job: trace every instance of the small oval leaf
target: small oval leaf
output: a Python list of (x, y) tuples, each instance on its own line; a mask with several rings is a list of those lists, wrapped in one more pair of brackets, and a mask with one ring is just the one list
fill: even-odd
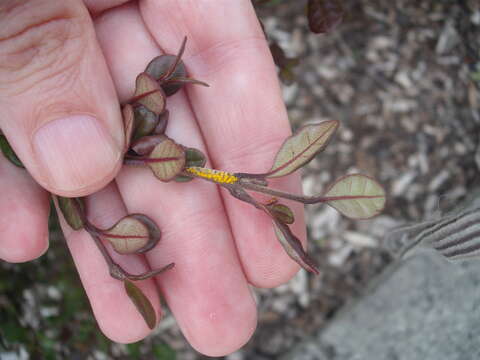
[(269, 208), (269, 209), (271, 213), (276, 219), (285, 224), (293, 224), (294, 222), (294, 215), (291, 209), (287, 206), (283, 204), (278, 203), (274, 203), (266, 206)]
[(331, 31), (343, 21), (344, 13), (344, 9), (341, 3), (341, 0), (309, 0), (307, 9), (308, 15), (308, 21), (310, 30), (315, 33), (327, 33)]
[(146, 107), (142, 105), (139, 105), (134, 108), (134, 129), (132, 139), (133, 141), (145, 136), (151, 135), (159, 122), (159, 116), (152, 111), (151, 111)]
[(171, 139), (165, 137), (163, 141), (156, 145), (155, 147), (145, 160), (144, 160), (159, 180), (166, 182), (171, 180), (177, 176), (184, 168), (186, 159), (184, 150), (181, 146), (177, 144)]
[(293, 172), (310, 161), (314, 156), (325, 148), (340, 123), (335, 120), (307, 125), (301, 128), (294, 134), (285, 140), (275, 158), (274, 163), (271, 169), (265, 176), (271, 178), (279, 177), (287, 175)]
[(65, 220), (70, 227), (75, 230), (79, 230), (84, 226), (81, 214), (80, 215), (79, 211), (84, 211), (84, 206), (83, 201), (79, 198), (70, 198), (57, 196), (58, 205), (62, 213)]
[(135, 285), (131, 280), (125, 279), (124, 282), (124, 286), (127, 294), (137, 309), (144, 319), (148, 327), (153, 330), (156, 325), (156, 314), (154, 309), (149, 299), (145, 295), (140, 288)]
[(279, 241), (284, 249), (288, 255), (304, 269), (318, 275), (319, 271), (316, 266), (314, 262), (308, 255), (305, 251), (299, 239), (293, 235), (288, 226), (284, 224), (279, 221), (274, 219), (274, 227), (275, 233)]
[(375, 180), (367, 176), (359, 174), (352, 174), (339, 179), (328, 189), (324, 195), (326, 202), (347, 217), (355, 219), (366, 219), (374, 216), (378, 214), (384, 209), (386, 201), (385, 189)]
[[(115, 224), (112, 228), (102, 231), (102, 237), (108, 240), (116, 251), (121, 254), (141, 253), (150, 250), (159, 241), (160, 233), (153, 221), (141, 214), (134, 214), (132, 215), (127, 215)], [(152, 225), (155, 229), (153, 234), (151, 233)]]
[(164, 110), (166, 105), (166, 97), (158, 82), (147, 73), (140, 73), (136, 79), (136, 87), (134, 97), (135, 102), (140, 104), (144, 106), (151, 111), (157, 115), (161, 114)]
[(0, 133), (0, 148), (5, 157), (13, 164), (18, 167), (23, 168), (24, 168), (23, 164), (22, 163), (19, 159), (14, 151), (11, 147), (8, 141), (4, 135)]

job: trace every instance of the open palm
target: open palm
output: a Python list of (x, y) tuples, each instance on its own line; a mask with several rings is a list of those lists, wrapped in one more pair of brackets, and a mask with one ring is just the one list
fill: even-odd
[[(27, 2), (8, 0), (0, 5), (0, 90), (1, 128), (37, 183), (51, 192), (66, 196), (81, 196), (94, 193), (87, 198), (90, 219), (99, 227), (108, 228), (127, 213), (143, 212), (158, 224), (163, 234), (160, 243), (145, 256), (122, 256), (112, 252), (114, 259), (129, 273), (138, 273), (174, 262), (175, 268), (153, 279), (142, 281), (139, 285), (160, 313), (159, 288), (189, 342), (199, 351), (212, 356), (230, 353), (245, 344), (256, 327), (256, 308), (249, 286), (272, 287), (287, 281), (298, 269), (298, 265), (288, 258), (275, 238), (270, 219), (247, 204), (241, 203), (211, 184), (195, 181), (188, 183), (160, 183), (148, 169), (124, 167), (120, 170), (123, 132), (118, 102), (132, 97), (135, 78), (152, 58), (162, 53), (176, 53), (184, 36), (189, 37), (184, 60), (190, 75), (209, 84), (210, 88), (190, 86), (167, 100), (170, 118), (167, 134), (183, 145), (199, 148), (207, 155), (210, 167), (230, 171), (264, 172), (268, 169), (279, 146), (290, 133), (288, 119), (280, 94), (274, 66), (262, 31), (249, 0), (145, 0), (130, 2), (119, 0), (54, 2), (46, 0)], [(112, 340), (123, 342), (136, 341), (148, 335), (149, 329), (125, 293), (122, 282), (111, 278), (104, 260), (85, 230), (74, 231), (62, 223), (69, 247), (101, 329)], [(0, 201), (1, 221), (0, 257), (8, 261), (25, 261), (38, 257), (47, 247), (48, 194), (25, 173), (0, 158), (0, 185), (9, 192)], [(276, 187), (299, 192), (299, 178), (290, 176), (273, 182)], [(297, 213), (293, 230), (302, 240), (305, 236), (304, 223), (298, 205), (290, 205)]]

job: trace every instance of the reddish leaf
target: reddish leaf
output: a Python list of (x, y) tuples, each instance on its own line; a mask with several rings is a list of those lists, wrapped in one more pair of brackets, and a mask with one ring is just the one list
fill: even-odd
[(293, 224), (294, 222), (294, 215), (291, 209), (287, 206), (283, 204), (277, 203), (267, 205), (268, 209), (269, 208), (271, 214), (279, 221), (285, 224)]
[(161, 234), (160, 230), (153, 220), (142, 214), (130, 214), (121, 219), (113, 226), (109, 229), (102, 231), (101, 236), (110, 242), (115, 250), (119, 253), (123, 254), (138, 253), (143, 253), (148, 251), (154, 247), (158, 242), (160, 240)]
[(166, 103), (166, 98), (165, 94), (161, 88), (157, 81), (148, 74), (144, 72), (139, 74), (136, 79), (136, 87), (134, 96), (133, 100), (138, 103), (144, 106), (149, 110), (158, 115), (164, 111)]
[(278, 239), (288, 255), (302, 267), (306, 270), (318, 275), (319, 271), (316, 266), (314, 262), (308, 255), (303, 248), (301, 243), (299, 239), (293, 234), (287, 225), (281, 222), (274, 218), (274, 227), (276, 235)]
[(364, 219), (372, 217), (376, 215), (382, 211), (385, 205), (386, 199), (385, 191), (381, 185), (375, 180), (367, 176), (359, 174), (351, 174), (343, 177), (337, 180), (324, 194), (327, 204), (333, 207), (345, 216), (356, 219)]
[(285, 140), (275, 158), (274, 163), (270, 171), (265, 176), (271, 178), (278, 177), (287, 175), (293, 172), (310, 161), (313, 157), (327, 146), (328, 142), (338, 127), (339, 122), (334, 120), (332, 121), (326, 121), (316, 124), (307, 125), (301, 128), (291, 136)]
[(308, 13), (308, 22), (311, 31), (315, 33), (327, 33), (331, 31), (343, 21), (344, 14), (344, 10), (340, 0), (309, 0), (307, 9)]
[(132, 144), (131, 149), (136, 153), (139, 155), (147, 155), (151, 153), (156, 145), (168, 138), (167, 137), (163, 135), (153, 135), (151, 136), (145, 136), (139, 139)]
[(148, 156), (149, 157), (144, 160), (158, 179), (165, 182), (172, 180), (184, 169), (186, 158), (184, 149), (179, 145), (177, 144), (171, 139), (164, 137), (164, 140), (157, 144)]

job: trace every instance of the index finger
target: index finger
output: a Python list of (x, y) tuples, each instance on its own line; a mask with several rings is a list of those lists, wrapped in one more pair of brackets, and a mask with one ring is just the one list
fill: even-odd
[[(236, 172), (264, 172), (268, 170), (278, 149), (283, 141), (291, 132), (285, 107), (282, 100), (275, 69), (268, 46), (250, 1), (211, 0), (166, 0), (162, 1), (146, 0), (140, 3), (140, 9), (145, 22), (154, 38), (167, 53), (175, 53), (184, 35), (189, 39), (184, 60), (191, 75), (210, 84), (210, 88), (188, 87), (187, 94), (197, 118), (214, 168)], [(298, 266), (286, 255), (275, 237), (270, 219), (253, 208), (223, 193), (226, 210), (235, 237), (237, 249), (247, 277), (252, 284), (264, 287), (275, 286), (286, 281), (298, 270)], [(298, 176), (291, 176), (271, 183), (275, 186), (293, 192), (301, 191)], [(292, 229), (300, 239), (305, 239), (305, 230), (302, 207), (293, 205), (297, 220)]]

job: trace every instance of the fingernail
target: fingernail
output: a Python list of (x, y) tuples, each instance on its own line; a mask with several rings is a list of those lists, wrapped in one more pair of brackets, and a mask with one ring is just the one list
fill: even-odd
[(98, 120), (90, 115), (75, 115), (50, 121), (37, 130), (33, 139), (33, 146), (43, 173), (52, 190), (63, 192), (75, 192), (100, 182), (110, 175), (120, 158), (120, 148)]

